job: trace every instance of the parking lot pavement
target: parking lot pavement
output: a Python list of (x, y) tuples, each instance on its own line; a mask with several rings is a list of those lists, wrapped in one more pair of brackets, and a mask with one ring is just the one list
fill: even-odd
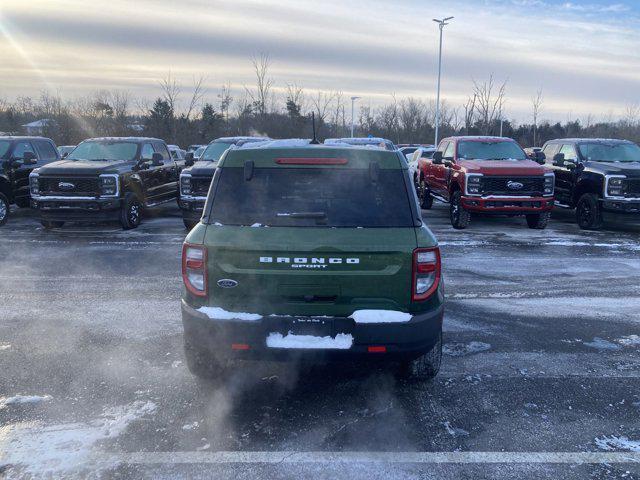
[(162, 209), (135, 231), (123, 232), (116, 224), (44, 231), (29, 211), (18, 211), (0, 231), (0, 469), (7, 478), (92, 475), (113, 478), (362, 478), (640, 478), (640, 230), (617, 227), (595, 232), (580, 232), (568, 211), (555, 214), (546, 231), (529, 230), (523, 218), (474, 218), (466, 231), (452, 230), (445, 205), (437, 204), (423, 215), (441, 243), (447, 296), (443, 369), (430, 384), (397, 383), (389, 372), (372, 368), (265, 364), (240, 371), (224, 384), (199, 385), (186, 370), (181, 347), (180, 299), (180, 246), (185, 233), (176, 207)]

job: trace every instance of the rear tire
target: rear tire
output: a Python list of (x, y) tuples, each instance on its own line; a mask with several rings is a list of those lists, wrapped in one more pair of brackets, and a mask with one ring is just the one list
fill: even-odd
[(120, 222), (124, 230), (134, 229), (138, 227), (141, 221), (142, 205), (135, 195), (129, 191), (125, 196), (120, 214)]
[(527, 224), (530, 229), (545, 229), (548, 223), (550, 216), (550, 212), (544, 212), (539, 214), (527, 214), (526, 217)]
[(185, 342), (184, 349), (186, 363), (189, 370), (193, 375), (200, 379), (207, 380), (213, 380), (223, 378), (226, 372), (226, 368), (222, 365), (211, 355), (204, 352), (188, 343)]
[(433, 199), (431, 196), (430, 191), (424, 179), (420, 179), (420, 180), (416, 185), (418, 197), (420, 204), (421, 209), (431, 209), (433, 204)]
[(60, 228), (64, 225), (65, 221), (56, 221), (44, 220), (40, 220), (41, 225), (47, 230), (50, 230), (54, 228)]
[(581, 229), (590, 230), (596, 230), (601, 228), (603, 223), (602, 212), (597, 195), (590, 193), (585, 193), (579, 198), (576, 208), (576, 220)]
[(183, 217), (183, 222), (185, 227), (188, 231), (192, 230), (198, 222), (193, 222), (195, 221), (184, 219)]
[(465, 210), (462, 204), (462, 196), (460, 191), (455, 191), (450, 201), (450, 220), (453, 228), (458, 229), (465, 229), (469, 225), (471, 216), (469, 212)]
[(10, 206), (8, 198), (2, 193), (0, 193), (0, 226), (4, 225), (7, 221), (10, 214)]
[(427, 381), (433, 379), (438, 373), (441, 367), (442, 355), (442, 331), (440, 331), (437, 342), (430, 351), (419, 357), (413, 360), (405, 362), (401, 365), (400, 372), (400, 376), (407, 379), (422, 381)]

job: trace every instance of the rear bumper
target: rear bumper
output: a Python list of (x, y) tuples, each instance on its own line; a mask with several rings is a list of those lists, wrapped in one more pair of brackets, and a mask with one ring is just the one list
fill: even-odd
[(463, 207), (468, 211), (480, 213), (509, 214), (522, 214), (548, 212), (552, 210), (554, 203), (554, 197), (511, 197), (503, 196), (485, 197), (463, 196), (462, 199)]
[(122, 202), (120, 198), (102, 199), (59, 199), (51, 200), (40, 197), (31, 201), (32, 207), (38, 211), (42, 219), (54, 221), (104, 221), (115, 220), (119, 218)]
[[(377, 359), (390, 361), (415, 358), (431, 350), (440, 337), (442, 326), (444, 308), (442, 304), (436, 309), (412, 317), (410, 321), (399, 323), (356, 323), (351, 319), (337, 316), (331, 319), (334, 326), (333, 337), (338, 334), (351, 335), (354, 341), (349, 349), (307, 349), (273, 348), (267, 346), (267, 336), (273, 333), (287, 334), (287, 327), (291, 321), (291, 317), (270, 316), (254, 321), (227, 320), (213, 319), (189, 306), (182, 300), (182, 317), (185, 343), (216, 358), (262, 359), (269, 360), (288, 360), (296, 358), (310, 358), (326, 360)], [(376, 347), (385, 347), (385, 352), (368, 352), (371, 346)], [(247, 350), (234, 350), (233, 344), (249, 345)]]

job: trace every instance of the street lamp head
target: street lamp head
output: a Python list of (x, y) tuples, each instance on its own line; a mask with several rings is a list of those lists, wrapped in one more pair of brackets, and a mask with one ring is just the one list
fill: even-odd
[(351, 99), (353, 101), (360, 99), (362, 97), (356, 96), (352, 96)]

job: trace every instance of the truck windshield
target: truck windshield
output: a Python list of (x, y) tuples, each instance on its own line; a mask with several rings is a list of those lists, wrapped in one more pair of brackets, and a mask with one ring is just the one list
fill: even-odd
[(508, 159), (523, 160), (527, 159), (526, 155), (520, 146), (514, 142), (508, 141), (462, 141), (458, 143), (458, 158), (464, 159), (485, 160), (506, 160)]
[(596, 143), (579, 144), (580, 153), (585, 160), (612, 162), (640, 162), (640, 148), (637, 144), (630, 143), (610, 144)]
[(0, 141), (0, 158), (4, 158), (4, 157), (7, 153), (11, 144), (11, 142), (9, 141)]
[(127, 161), (134, 160), (137, 154), (138, 144), (133, 142), (113, 141), (87, 141), (79, 144), (66, 158), (70, 160), (82, 160), (97, 161), (114, 160)]
[(224, 168), (219, 170), (219, 182), (213, 196), (208, 224), (220, 223), (226, 225), (259, 225), (279, 227), (287, 226), (304, 227), (325, 226), (334, 227), (414, 227), (408, 194), (405, 185), (402, 170), (380, 170), (376, 182), (372, 181), (369, 169), (289, 168), (256, 168), (251, 179), (245, 180), (243, 168)]
[(199, 160), (204, 161), (208, 161), (217, 162), (225, 151), (231, 146), (229, 143), (212, 143), (207, 146)]

